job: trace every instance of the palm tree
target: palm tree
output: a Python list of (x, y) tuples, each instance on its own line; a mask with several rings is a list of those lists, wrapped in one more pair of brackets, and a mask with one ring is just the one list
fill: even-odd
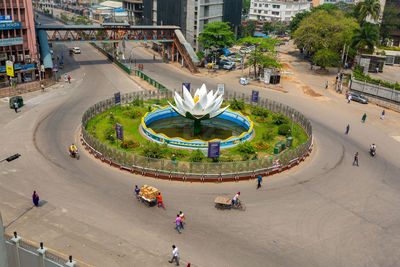
[(359, 20), (361, 23), (365, 22), (366, 18), (369, 16), (375, 21), (377, 21), (378, 20), (380, 15), (381, 5), (379, 0), (364, 0), (363, 2), (359, 2), (359, 11), (358, 9), (359, 15)]
[(379, 27), (376, 25), (367, 22), (363, 24), (363, 26), (359, 29), (355, 30), (354, 33), (352, 40), (352, 47), (356, 49), (358, 52), (363, 53), (363, 52), (370, 53), (372, 54), (374, 50), (374, 46), (377, 44), (379, 37)]

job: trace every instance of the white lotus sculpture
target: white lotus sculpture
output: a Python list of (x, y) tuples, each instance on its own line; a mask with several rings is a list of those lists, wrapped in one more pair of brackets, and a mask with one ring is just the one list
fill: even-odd
[(174, 98), (176, 105), (176, 107), (169, 102), (170, 105), (176, 112), (184, 117), (198, 121), (215, 117), (219, 115), (225, 111), (229, 106), (219, 109), (223, 101), (223, 94), (219, 93), (218, 89), (214, 94), (212, 90), (207, 93), (207, 90), (205, 84), (203, 84), (200, 89), (197, 89), (193, 98), (187, 88), (183, 85), (183, 100), (178, 93), (175, 92)]

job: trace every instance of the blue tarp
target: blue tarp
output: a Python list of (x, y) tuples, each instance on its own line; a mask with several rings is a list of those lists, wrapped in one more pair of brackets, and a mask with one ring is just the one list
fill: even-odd
[(48, 42), (47, 35), (45, 30), (38, 30), (38, 35), (40, 47), (41, 57), (43, 64), (46, 69), (48, 68), (52, 69), (53, 67), (52, 57), (50, 52), (50, 48)]
[(124, 9), (115, 9), (111, 11), (115, 12), (125, 12), (128, 10)]
[(258, 37), (269, 38), (269, 36), (265, 35), (267, 34), (259, 33), (254, 33), (253, 37)]
[(222, 51), (224, 55), (225, 56), (229, 56), (231, 53), (227, 48), (223, 48)]

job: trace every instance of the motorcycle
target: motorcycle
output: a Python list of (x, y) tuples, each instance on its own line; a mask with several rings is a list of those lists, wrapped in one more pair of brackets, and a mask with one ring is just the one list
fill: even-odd
[(69, 149), (69, 155), (73, 158), (75, 158), (79, 160), (80, 156), (77, 148), (75, 151), (71, 151), (71, 149)]
[(370, 154), (373, 158), (374, 157), (376, 153), (376, 149), (370, 148)]

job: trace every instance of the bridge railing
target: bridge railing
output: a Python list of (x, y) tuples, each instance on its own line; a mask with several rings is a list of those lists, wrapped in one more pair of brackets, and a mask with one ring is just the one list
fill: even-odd
[[(204, 162), (195, 162), (173, 161), (166, 159), (160, 159), (150, 158), (117, 149), (101, 142), (86, 130), (86, 126), (90, 119), (99, 114), (113, 107), (115, 102), (114, 98), (109, 98), (93, 105), (85, 112), (82, 118), (82, 142), (95, 156), (110, 164), (127, 170), (145, 175), (168, 179), (202, 181), (216, 181), (246, 179), (253, 178), (258, 174), (266, 175), (286, 169), (298, 164), (308, 156), (312, 148), (313, 143), (312, 128), (310, 121), (300, 112), (284, 104), (265, 98), (261, 98), (258, 105), (277, 113), (281, 113), (292, 119), (304, 129), (308, 136), (307, 141), (293, 149), (287, 150), (280, 154), (265, 158), (245, 161), (229, 162), (218, 162), (214, 163)], [(141, 91), (122, 95), (121, 99), (122, 104), (126, 104), (137, 98), (144, 100), (155, 98), (168, 98), (172, 97), (172, 91)], [(242, 99), (249, 104), (251, 103), (251, 96), (232, 92), (225, 92), (224, 97), (225, 100)]]

